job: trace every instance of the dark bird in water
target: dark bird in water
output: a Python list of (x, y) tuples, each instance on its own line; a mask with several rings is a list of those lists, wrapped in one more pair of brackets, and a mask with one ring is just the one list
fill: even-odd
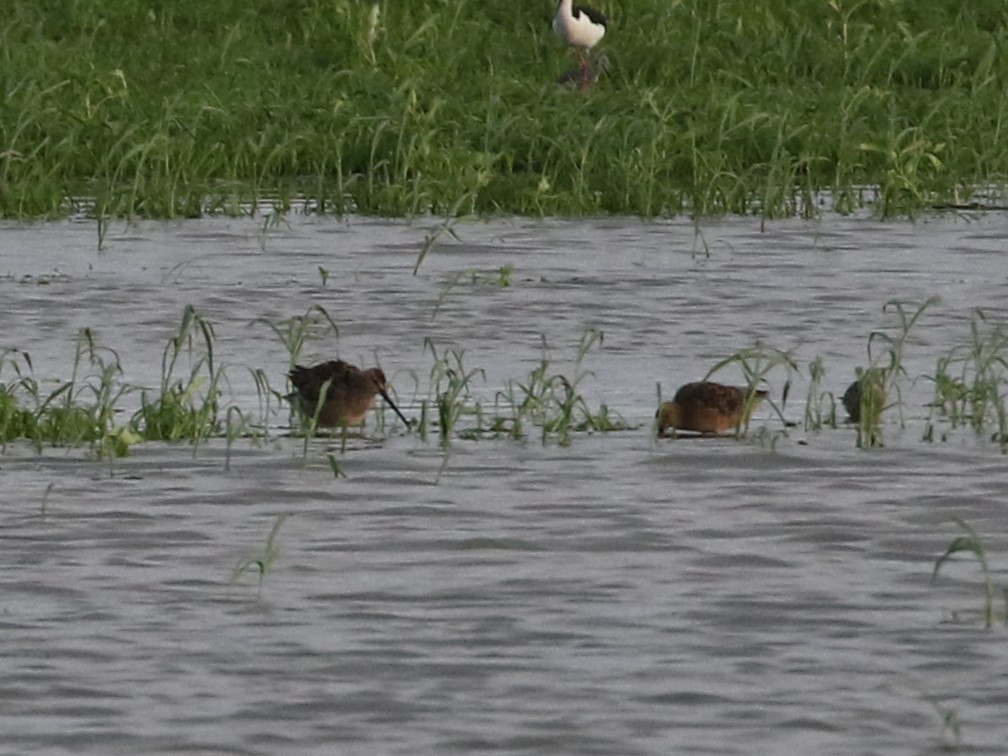
[(659, 408), (656, 414), (659, 436), (664, 435), (665, 429), (692, 431), (704, 434), (719, 434), (737, 427), (768, 393), (766, 390), (754, 390), (751, 401), (746, 401), (750, 389), (724, 385), (714, 382), (704, 381), (688, 383), (679, 388), (672, 401), (664, 402)]
[[(850, 422), (859, 423), (862, 415), (862, 409), (866, 399), (870, 403), (867, 408), (877, 417), (881, 412), (885, 403), (885, 391), (881, 381), (881, 377), (866, 372), (848, 386), (842, 397), (842, 404), (848, 415)], [(862, 397), (862, 384), (869, 393)]]
[[(375, 395), (380, 395), (409, 428), (410, 423), (389, 396), (386, 390), (386, 377), (380, 368), (362, 369), (338, 359), (307, 367), (297, 365), (289, 372), (289, 378), (294, 389), (290, 399), (305, 417), (312, 418), (318, 410), (318, 425), (328, 427), (362, 425), (366, 414), (373, 404)], [(319, 403), (324, 389), (325, 394)]]

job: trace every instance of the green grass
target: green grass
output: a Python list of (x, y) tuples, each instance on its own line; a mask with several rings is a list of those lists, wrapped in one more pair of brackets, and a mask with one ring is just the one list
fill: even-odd
[[(0, 444), (20, 440), (29, 441), (40, 453), (44, 445), (73, 448), (88, 445), (97, 457), (112, 460), (127, 455), (133, 445), (147, 441), (185, 441), (196, 445), (211, 438), (224, 438), (229, 450), (238, 437), (257, 438), (261, 433), (238, 406), (221, 404), (221, 396), (227, 384), (226, 371), (214, 362), (214, 326), (190, 306), (186, 306), (176, 334), (168, 340), (163, 353), (160, 386), (156, 389), (141, 388), (125, 383), (118, 353), (98, 343), (90, 328), (79, 330), (67, 380), (55, 380), (53, 389), (35, 379), (30, 354), (9, 350), (0, 355)], [(139, 394), (139, 406), (124, 423), (124, 406)], [(261, 393), (271, 391), (262, 372), (253, 373)]]
[[(143, 439), (169, 441), (188, 440), (197, 443), (221, 433), (219, 399), (224, 372), (214, 365), (214, 327), (191, 306), (186, 306), (178, 333), (168, 341), (163, 352), (160, 391), (152, 397), (145, 391), (141, 391), (141, 407), (130, 423)], [(183, 353), (187, 358), (189, 373), (183, 377), (177, 377), (176, 368)], [(229, 438), (231, 424), (228, 413)]]
[(823, 383), (826, 377), (826, 370), (821, 357), (817, 355), (808, 365), (809, 381), (804, 416), (804, 430), (820, 430), (825, 426), (835, 429), (837, 425), (836, 414), (836, 400), (834, 392), (822, 390)]
[(272, 570), (273, 566), (280, 554), (277, 538), (281, 527), (289, 516), (287, 513), (277, 516), (260, 553), (241, 557), (232, 571), (229, 582), (234, 583), (246, 572), (256, 572), (258, 577), (257, 597), (261, 596), (262, 585), (267, 574)]
[[(195, 450), (209, 439), (226, 442), (225, 469), (229, 468), (231, 449), (239, 439), (261, 444), (278, 415), (292, 408), (286, 396), (271, 385), (271, 376), (281, 383), (306, 342), (336, 336), (337, 325), (324, 309), (314, 305), (300, 315), (274, 321), (259, 318), (288, 352), (287, 362), (264, 366), (220, 365), (215, 325), (189, 305), (162, 351), (160, 380), (153, 386), (127, 385), (118, 353), (99, 343), (90, 328), (80, 329), (67, 364), (68, 378), (38, 379), (29, 352), (12, 349), (0, 351), (0, 445), (26, 441), (40, 453), (44, 446), (90, 449), (95, 457), (113, 462), (144, 442), (189, 443)], [(457, 439), (507, 439), (524, 442), (536, 437), (544, 444), (569, 445), (581, 434), (637, 429), (608, 404), (590, 405), (581, 386), (593, 375), (586, 365), (590, 356), (604, 345), (601, 330), (585, 330), (563, 371), (543, 337), (540, 359), (525, 377), (507, 378), (481, 400), (475, 385), (486, 380), (483, 369), (466, 365), (464, 348), (440, 348), (429, 338), (423, 344), (432, 359), (425, 397), (415, 377), (420, 417), (414, 426), (422, 444), (434, 437), (446, 449)], [(957, 427), (966, 427), (1008, 452), (1008, 337), (1003, 326), (978, 312), (972, 318), (969, 341), (939, 356), (935, 375), (923, 376), (934, 383), (935, 391), (923, 439), (947, 441)], [(920, 304), (891, 301), (882, 309), (890, 322), (868, 335), (868, 367), (855, 369), (862, 386), (861, 416), (855, 426), (859, 448), (882, 446), (883, 415), (898, 409), (900, 425), (904, 424), (902, 386), (910, 378), (903, 364), (904, 353), (925, 312), (939, 300), (932, 298)], [(793, 425), (784, 415), (800, 357), (757, 342), (716, 362), (703, 379), (716, 379), (725, 369), (740, 373), (749, 392), (743, 420), (735, 432), (773, 448)], [(835, 394), (822, 390), (828, 368), (818, 356), (809, 363), (804, 429), (837, 428)], [(229, 375), (236, 368), (248, 370), (258, 392), (258, 410), (233, 403)], [(781, 427), (748, 429), (757, 389), (772, 388), (767, 404), (781, 422)], [(318, 405), (300, 416), (306, 457), (317, 428)], [(507, 265), (494, 275), (465, 272), (475, 285), (506, 286)], [(380, 434), (385, 430), (385, 405), (378, 405), (371, 421)], [(347, 434), (341, 429), (341, 451), (346, 449)]]
[(882, 307), (883, 314), (896, 319), (886, 330), (878, 329), (870, 333), (867, 342), (868, 368), (854, 368), (859, 392), (856, 444), (858, 448), (870, 449), (883, 446), (882, 417), (884, 411), (893, 407), (897, 409), (901, 428), (905, 425), (902, 395), (902, 383), (908, 376), (903, 363), (904, 351), (911, 334), (920, 319), (929, 308), (940, 304), (940, 297), (933, 296), (919, 304), (891, 300)]
[(257, 318), (253, 323), (264, 325), (272, 331), (288, 352), (288, 369), (293, 369), (298, 362), (302, 348), (307, 341), (331, 337), (337, 341), (339, 337), (339, 330), (338, 326), (327, 310), (322, 305), (312, 304), (307, 309), (304, 315), (293, 316), (277, 323), (266, 318)]
[(553, 438), (561, 446), (570, 445), (572, 432), (606, 432), (628, 430), (632, 427), (620, 416), (603, 404), (594, 412), (577, 387), (592, 374), (583, 368), (583, 362), (592, 349), (602, 346), (604, 339), (603, 331), (589, 328), (582, 336), (577, 347), (574, 365), (575, 372), (572, 378), (554, 370), (546, 340), (543, 336), (543, 353), (539, 363), (524, 381), (509, 381), (505, 389), (497, 395), (496, 407), (504, 407), (507, 411), (496, 414), (493, 431), (502, 431), (514, 439), (524, 438), (524, 429), (529, 426), (539, 428), (543, 445)]
[(431, 399), (422, 401), (419, 431), (421, 439), (427, 440), (431, 406), (437, 414), (436, 422), (441, 446), (450, 447), (457, 423), (465, 415), (475, 416), (479, 420), (482, 416), (480, 406), (471, 393), (471, 384), (477, 376), (485, 380), (485, 371), (479, 368), (467, 369), (464, 363), (464, 350), (448, 349), (439, 355), (435, 344), (429, 337), (424, 344), (424, 349), (430, 351), (433, 361), (430, 373)]
[(485, 379), (485, 371), (480, 368), (468, 368), (464, 363), (464, 350), (449, 349), (439, 353), (434, 342), (425, 340), (425, 351), (429, 350), (433, 359), (429, 381), (431, 396), (421, 402), (421, 415), (417, 428), (421, 441), (426, 441), (433, 427), (437, 428), (440, 445), (450, 447), (454, 439), (505, 438), (518, 441), (526, 440), (531, 429), (535, 429), (544, 445), (552, 441), (563, 446), (569, 445), (575, 433), (605, 432), (627, 430), (631, 428), (621, 416), (603, 404), (593, 411), (579, 389), (581, 382), (592, 374), (581, 366), (587, 355), (602, 344), (603, 333), (592, 328), (582, 335), (576, 351), (573, 378), (555, 370), (544, 336), (540, 362), (524, 380), (509, 380), (503, 389), (496, 392), (492, 406), (485, 406), (472, 392), (475, 378)]
[(979, 565), (983, 582), (984, 596), (982, 608), (979, 613), (985, 628), (990, 629), (999, 619), (1003, 624), (1008, 622), (1008, 588), (1002, 586), (1001, 593), (1005, 603), (1005, 610), (999, 614), (995, 610), (995, 595), (996, 591), (986, 551), (979, 535), (972, 527), (962, 520), (955, 517), (955, 521), (965, 533), (953, 539), (945, 551), (935, 562), (932, 574), (932, 582), (936, 581), (942, 567), (955, 555), (963, 553), (974, 557)]
[(269, 199), (283, 209), (300, 200), (318, 212), (395, 215), (484, 213), (589, 214), (759, 213), (766, 217), (819, 212), (818, 193), (829, 192), (829, 206), (848, 212), (872, 198), (880, 215), (913, 214), (936, 203), (968, 203), (978, 188), (1002, 187), (1008, 174), (1008, 56), (1001, 54), (1008, 12), (1003, 1), (775, 0), (757, 4), (744, 0), (596, 0), (612, 22), (599, 51), (609, 56), (613, 72), (586, 95), (554, 83), (575, 61), (548, 29), (551, 3), (491, 4), (476, 0), (422, 0), (411, 4), (354, 0), (221, 0), (217, 3), (122, 0), (12, 2), (0, 33), (0, 216), (53, 216), (85, 209), (99, 220), (99, 241), (109, 217), (186, 217), (208, 212), (240, 213)]
[[(0, 444), (28, 440), (40, 453), (44, 445), (70, 447), (89, 446), (99, 458), (113, 459), (127, 455), (133, 445), (150, 441), (191, 443), (195, 448), (212, 438), (226, 442), (225, 470), (229, 468), (231, 447), (242, 437), (257, 443), (266, 436), (273, 413), (282, 411), (283, 395), (271, 386), (267, 370), (248, 367), (259, 394), (259, 414), (226, 402), (227, 370), (215, 360), (217, 334), (214, 325), (191, 306), (185, 306), (176, 332), (163, 348), (160, 384), (155, 388), (133, 386), (122, 382), (123, 370), (116, 352), (98, 344), (89, 328), (79, 333), (68, 380), (55, 382), (55, 387), (47, 390), (34, 376), (30, 354), (11, 350), (0, 353)], [(571, 443), (573, 433), (628, 429), (626, 422), (604, 404), (593, 412), (577, 387), (590, 373), (581, 367), (587, 354), (602, 343), (602, 333), (593, 329), (584, 334), (578, 346), (573, 379), (553, 369), (544, 341), (543, 359), (525, 382), (509, 382), (488, 413), (472, 392), (474, 380), (485, 377), (484, 370), (465, 366), (463, 349), (440, 350), (429, 338), (424, 345), (433, 358), (429, 379), (430, 397), (421, 402), (421, 416), (417, 428), (423, 443), (435, 428), (441, 446), (448, 447), (455, 438), (507, 437), (524, 440), (526, 427), (539, 428), (544, 444), (553, 439), (564, 445)], [(261, 319), (287, 348), (292, 364), (306, 340), (334, 335), (337, 326), (325, 310), (315, 305), (304, 314), (276, 323)], [(299, 419), (304, 432), (304, 455), (316, 433), (321, 401), (326, 392), (323, 385), (318, 405)], [(126, 405), (138, 403), (126, 422), (120, 422)], [(377, 429), (384, 429), (383, 408), (375, 413)], [(330, 454), (334, 475), (340, 477), (343, 472)], [(339, 430), (343, 450), (346, 444), (346, 429)]]
[(130, 444), (137, 440), (129, 427), (116, 424), (117, 403), (130, 389), (120, 381), (122, 371), (117, 352), (96, 342), (92, 330), (85, 328), (78, 331), (69, 380), (56, 383), (56, 387), (49, 392), (34, 378), (30, 354), (9, 351), (0, 358), (0, 378), (6, 372), (14, 372), (16, 378), (0, 386), (0, 442), (5, 443), (20, 439), (29, 440), (39, 452), (44, 444), (73, 447), (87, 444), (98, 456), (111, 458), (126, 455)]
[(1008, 336), (1002, 324), (989, 321), (982, 311), (977, 311), (971, 319), (969, 341), (953, 348), (938, 358), (935, 375), (926, 377), (933, 382), (935, 391), (925, 435), (926, 440), (934, 440), (937, 419), (947, 421), (952, 429), (962, 425), (969, 426), (978, 435), (990, 434), (991, 440), (999, 444), (1002, 452), (1008, 452), (1008, 340)]

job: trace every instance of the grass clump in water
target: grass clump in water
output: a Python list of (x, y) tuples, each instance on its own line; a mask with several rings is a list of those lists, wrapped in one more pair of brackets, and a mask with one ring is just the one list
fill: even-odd
[(0, 372), (6, 366), (11, 367), (19, 378), (0, 386), (0, 440), (4, 443), (17, 439), (27, 439), (39, 452), (44, 444), (56, 446), (76, 446), (87, 443), (98, 456), (110, 458), (125, 456), (130, 446), (138, 440), (128, 427), (116, 425), (117, 402), (129, 389), (119, 381), (122, 371), (117, 353), (112, 349), (98, 345), (90, 328), (84, 328), (77, 335), (71, 377), (47, 394), (33, 375), (30, 355), (22, 352), (20, 362), (9, 352), (0, 359)]
[[(78, 333), (71, 378), (50, 395), (42, 404), (37, 414), (40, 436), (57, 445), (76, 445), (82, 442), (89, 442), (93, 448), (106, 448), (104, 441), (112, 429), (116, 402), (126, 389), (115, 381), (122, 372), (118, 356), (112, 349), (97, 345), (92, 330), (85, 328)], [(117, 445), (113, 444), (107, 448), (116, 449)]]
[[(472, 394), (472, 382), (477, 377), (486, 378), (484, 370), (465, 368), (462, 350), (449, 350), (439, 355), (432, 341), (426, 339), (425, 346), (435, 358), (430, 377), (433, 399), (421, 401), (421, 415), (418, 429), (421, 439), (426, 440), (431, 424), (436, 423), (441, 446), (449, 446), (453, 437), (476, 439), (487, 437), (525, 438), (527, 427), (539, 428), (544, 445), (554, 438), (561, 445), (569, 445), (572, 433), (580, 432), (624, 430), (630, 427), (623, 418), (603, 404), (594, 413), (577, 387), (590, 373), (580, 368), (590, 349), (602, 343), (602, 332), (592, 329), (583, 335), (578, 345), (575, 361), (575, 374), (573, 378), (554, 371), (544, 337), (542, 358), (525, 381), (509, 381), (506, 388), (496, 393), (492, 413)], [(463, 418), (471, 418), (473, 423), (465, 427), (457, 427)], [(437, 413), (436, 419), (431, 417), (433, 411)]]
[[(7, 367), (14, 371), (17, 377), (6, 383), (0, 382), (0, 443), (5, 445), (11, 441), (24, 438), (29, 439), (38, 438), (36, 414), (19, 402), (18, 396), (27, 387), (37, 392), (37, 385), (31, 377), (31, 359), (28, 353), (20, 353), (9, 349), (0, 354), (0, 378)], [(20, 366), (23, 360), (25, 369)]]
[(804, 430), (820, 430), (824, 425), (833, 428), (837, 427), (836, 414), (836, 399), (832, 392), (823, 390), (822, 386), (826, 373), (821, 357), (817, 356), (809, 365), (809, 383), (804, 416)]
[(932, 583), (936, 580), (940, 570), (947, 561), (954, 555), (962, 553), (971, 554), (976, 558), (981, 570), (984, 586), (984, 599), (982, 608), (980, 612), (985, 628), (989, 629), (998, 619), (1003, 623), (1008, 622), (1008, 588), (1002, 587), (1005, 610), (999, 614), (995, 612), (994, 605), (995, 588), (986, 553), (979, 536), (975, 530), (962, 520), (955, 517), (955, 521), (966, 534), (954, 538), (942, 555), (936, 560), (932, 575)]
[[(151, 399), (146, 391), (141, 392), (141, 407), (131, 421), (132, 428), (144, 439), (170, 441), (188, 440), (196, 444), (220, 433), (219, 410), (220, 384), (224, 377), (223, 370), (214, 364), (215, 333), (212, 325), (189, 304), (185, 309), (176, 335), (170, 338), (163, 351), (160, 392)], [(189, 359), (189, 373), (183, 377), (176, 377), (176, 365), (184, 351)]]
[[(87, 445), (98, 457), (110, 460), (128, 455), (133, 446), (144, 441), (189, 441), (196, 445), (210, 438), (222, 437), (227, 445), (226, 470), (230, 462), (230, 451), (237, 437), (260, 437), (247, 414), (235, 405), (220, 406), (225, 374), (214, 362), (214, 326), (188, 305), (176, 333), (163, 351), (160, 388), (155, 393), (123, 383), (119, 355), (113, 350), (98, 343), (91, 328), (80, 329), (76, 341), (70, 378), (49, 391), (35, 376), (30, 354), (8, 349), (0, 355), (0, 375), (13, 371), (15, 379), (0, 381), (0, 444), (18, 440), (30, 442), (39, 453), (45, 445), (72, 447)], [(189, 373), (179, 378), (177, 368), (183, 355), (188, 357)], [(140, 393), (140, 407), (134, 411), (135, 403), (125, 409), (126, 400)], [(252, 371), (261, 392), (261, 371)], [(133, 413), (125, 423), (118, 420), (128, 411)]]
[(970, 426), (979, 436), (991, 432), (991, 439), (998, 444), (1003, 452), (1008, 451), (1008, 412), (1005, 401), (1008, 390), (1008, 337), (1000, 324), (990, 323), (981, 311), (977, 311), (971, 320), (969, 341), (952, 349), (938, 359), (935, 374), (928, 378), (933, 381), (935, 393), (924, 436), (926, 440), (933, 440), (935, 426), (934, 413), (948, 420), (953, 428), (961, 425)]
[(262, 585), (266, 576), (272, 569), (274, 564), (280, 553), (277, 538), (280, 530), (289, 515), (285, 514), (277, 516), (267, 537), (265, 545), (259, 554), (243, 557), (238, 562), (231, 573), (230, 582), (233, 583), (246, 572), (254, 571), (258, 574), (257, 596), (261, 596)]
[(857, 430), (856, 445), (860, 448), (875, 448), (883, 445), (882, 430), (882, 415), (885, 410), (894, 406), (898, 408), (900, 425), (904, 426), (901, 380), (907, 376), (903, 363), (904, 350), (913, 328), (927, 309), (940, 303), (940, 299), (935, 295), (918, 305), (892, 300), (883, 306), (883, 314), (895, 313), (898, 321), (893, 335), (877, 329), (869, 335), (867, 347), (869, 362), (868, 368), (856, 368), (856, 380), (844, 394), (844, 405)]
[(295, 316), (280, 322), (274, 322), (266, 318), (257, 318), (254, 323), (263, 324), (270, 328), (287, 350), (289, 358), (288, 368), (293, 368), (298, 361), (302, 349), (306, 341), (332, 336), (338, 340), (340, 329), (323, 305), (311, 304), (303, 315)]
[(433, 401), (424, 400), (421, 404), (421, 415), (418, 429), (421, 439), (426, 440), (430, 422), (430, 407), (433, 406), (437, 414), (437, 426), (441, 446), (449, 447), (458, 422), (463, 415), (475, 415), (479, 420), (482, 416), (480, 404), (473, 399), (471, 391), (471, 383), (475, 377), (480, 376), (485, 380), (485, 372), (479, 368), (468, 370), (464, 364), (464, 350), (449, 349), (439, 356), (434, 342), (428, 338), (424, 343), (425, 350), (429, 349), (434, 360), (430, 373), (430, 383), (433, 393)]
[(578, 389), (579, 384), (591, 373), (581, 368), (583, 360), (594, 347), (603, 345), (603, 331), (591, 328), (582, 335), (577, 348), (574, 366), (575, 372), (573, 379), (552, 370), (545, 338), (543, 337), (543, 353), (539, 365), (533, 369), (525, 382), (509, 383), (505, 390), (498, 393), (497, 401), (510, 408), (510, 416), (499, 416), (495, 429), (504, 431), (513, 438), (523, 438), (525, 424), (540, 428), (543, 445), (554, 437), (559, 445), (570, 445), (572, 432), (625, 430), (630, 427), (624, 419), (603, 404), (594, 413)]

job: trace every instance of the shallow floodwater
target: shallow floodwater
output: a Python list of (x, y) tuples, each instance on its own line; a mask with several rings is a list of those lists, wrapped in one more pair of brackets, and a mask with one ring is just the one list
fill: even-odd
[[(967, 338), (974, 307), (998, 323), (1008, 317), (1008, 217), (995, 215), (895, 223), (843, 218), (761, 225), (753, 219), (648, 223), (632, 220), (460, 223), (411, 275), (430, 223), (294, 217), (264, 232), (261, 221), (217, 219), (113, 226), (100, 253), (93, 223), (0, 226), (0, 346), (29, 352), (38, 380), (68, 380), (78, 328), (91, 327), (98, 342), (118, 351), (127, 384), (157, 386), (163, 349), (189, 303), (213, 324), (230, 383), (225, 399), (254, 416), (261, 408), (248, 368), (263, 368), (282, 391), (287, 350), (259, 318), (279, 322), (322, 304), (339, 324), (339, 335), (305, 344), (302, 362), (340, 356), (361, 365), (382, 364), (408, 416), (428, 394), (432, 356), (423, 343), (463, 350), (474, 393), (489, 405), (508, 381), (524, 381), (546, 353), (558, 372), (590, 371), (578, 385), (592, 409), (603, 403), (638, 428), (614, 434), (575, 434), (570, 445), (542, 444), (534, 428), (526, 441), (456, 439), (448, 452), (395, 424), (340, 444), (287, 437), (286, 412), (271, 415), (268, 441), (204, 446), (144, 444), (110, 466), (81, 449), (33, 449), (12, 443), (0, 457), (0, 627), (3, 636), (0, 720), (3, 753), (410, 754), (424, 753), (709, 754), (866, 754), (1005, 753), (1008, 649), (1002, 626), (986, 632), (974, 612), (982, 606), (982, 576), (974, 559), (954, 558), (932, 583), (933, 564), (967, 521), (982, 536), (997, 586), (1008, 583), (1008, 462), (996, 446), (961, 429), (934, 443), (922, 441), (936, 360)], [(764, 406), (752, 424), (765, 441), (651, 439), (658, 381), (665, 394), (757, 340), (792, 353), (800, 368), (784, 408), (789, 430)], [(888, 300), (920, 303), (933, 294), (942, 301), (925, 312), (905, 348), (904, 412), (888, 411), (882, 450), (858, 450), (851, 426), (815, 431), (802, 428), (809, 361), (822, 357), (827, 389), (839, 394), (863, 364), (871, 331), (896, 332)], [(270, 530), (282, 514), (277, 553), (260, 587), (251, 571), (230, 582), (237, 562), (262, 556)], [(575, 366), (576, 344), (593, 327), (605, 338)], [(779, 403), (786, 373), (768, 376)], [(496, 285), (502, 266), (513, 266), (508, 287)], [(346, 476), (332, 475), (330, 452)]]

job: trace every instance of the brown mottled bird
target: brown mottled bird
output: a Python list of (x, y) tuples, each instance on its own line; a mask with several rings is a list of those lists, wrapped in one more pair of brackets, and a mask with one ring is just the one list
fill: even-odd
[(760, 401), (769, 394), (764, 390), (754, 390), (750, 407), (745, 406), (748, 389), (704, 381), (688, 383), (679, 388), (672, 401), (664, 402), (659, 408), (656, 414), (659, 436), (663, 435), (666, 429), (692, 431), (704, 434), (718, 434), (736, 428), (744, 418), (744, 413), (752, 411)]
[[(363, 423), (366, 414), (373, 404), (375, 395), (379, 393), (409, 428), (410, 423), (387, 394), (385, 376), (381, 368), (362, 369), (338, 359), (308, 367), (297, 365), (290, 371), (289, 376), (294, 391), (290, 396), (295, 404), (306, 417), (313, 418), (318, 407), (318, 425), (329, 427), (359, 425)], [(324, 388), (326, 392), (319, 409), (319, 399)]]

